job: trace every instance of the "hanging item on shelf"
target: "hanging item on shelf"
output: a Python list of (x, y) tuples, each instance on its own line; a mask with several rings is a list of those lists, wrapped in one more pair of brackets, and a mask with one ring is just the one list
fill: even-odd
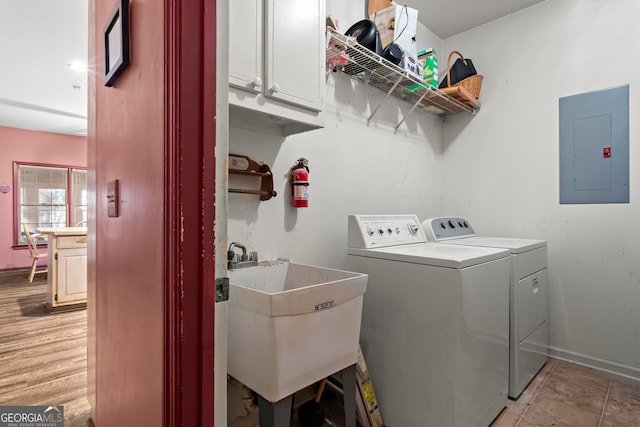
[(382, 55), (383, 50), (380, 38), (380, 35), (375, 23), (370, 20), (366, 19), (357, 22), (350, 27), (345, 33), (345, 35), (355, 37), (357, 42), (368, 49), (372, 52), (378, 55)]
[(261, 201), (267, 201), (278, 194), (273, 189), (273, 175), (268, 165), (256, 162), (245, 155), (229, 154), (229, 164), (228, 168), (229, 174), (233, 174), (258, 177), (261, 179), (261, 183), (260, 190), (255, 190), (232, 188), (227, 188), (230, 193), (254, 194), (259, 195)]
[(422, 78), (423, 71), (422, 66), (417, 57), (417, 56), (405, 50), (402, 60), (401, 67), (405, 70), (410, 73), (415, 77), (419, 79)]
[(426, 49), (419, 52), (417, 57), (422, 70), (422, 82), (408, 86), (407, 90), (414, 92), (423, 90), (425, 86), (423, 85), (426, 83), (434, 89), (438, 89), (438, 64), (435, 50), (430, 48), (431, 49)]
[(337, 54), (333, 55), (327, 59), (327, 68), (335, 72), (340, 71), (346, 73), (346, 66), (350, 63), (350, 58), (346, 51), (335, 45), (330, 43), (328, 47), (337, 51)]
[(308, 160), (305, 158), (299, 158), (290, 170), (292, 182), (292, 203), (295, 208), (303, 208), (309, 206), (309, 195), (308, 191), (309, 181), (309, 175)]
[(327, 56), (327, 70), (331, 70), (334, 72), (340, 71), (345, 72), (345, 66), (349, 64), (349, 56), (346, 51), (346, 47), (343, 45), (337, 44), (332, 34), (338, 32), (338, 23), (330, 17), (327, 18), (326, 39), (326, 49), (328, 50), (335, 51), (335, 55)]
[(403, 59), (404, 53), (401, 47), (396, 43), (392, 42), (384, 48), (382, 57), (389, 61), (395, 65), (399, 65)]
[[(467, 58), (465, 59), (461, 53), (457, 51), (452, 51), (449, 55), (447, 63), (447, 74), (439, 86), (440, 89), (452, 87), (461, 86), (468, 90), (477, 100), (480, 95), (481, 88), (483, 77), (482, 75), (478, 75), (475, 67), (471, 59)], [(451, 60), (454, 53), (460, 57), (451, 66)]]

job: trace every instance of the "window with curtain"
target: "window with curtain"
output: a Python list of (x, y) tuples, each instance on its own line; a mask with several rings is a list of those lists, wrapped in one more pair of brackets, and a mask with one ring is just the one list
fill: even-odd
[[(16, 217), (19, 222), (16, 227), (15, 245), (26, 245), (26, 241), (21, 224), (25, 224), (30, 232), (34, 233), (39, 228), (61, 228), (74, 225), (87, 219), (87, 187), (86, 170), (78, 168), (53, 166), (44, 166), (15, 163), (17, 196)], [(44, 243), (45, 239), (39, 239), (38, 243)]]

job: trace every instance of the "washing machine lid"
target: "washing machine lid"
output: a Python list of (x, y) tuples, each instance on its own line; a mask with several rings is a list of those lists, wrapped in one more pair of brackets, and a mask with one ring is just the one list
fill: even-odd
[(473, 236), (475, 237), (468, 237), (448, 240), (440, 243), (447, 244), (483, 247), (499, 248), (508, 249), (513, 254), (523, 253), (528, 251), (546, 246), (548, 242), (542, 240), (511, 238), (493, 237)]
[(353, 255), (381, 259), (455, 269), (460, 269), (504, 258), (509, 255), (509, 251), (505, 249), (452, 245), (440, 243), (422, 243), (371, 249), (348, 248), (346, 253)]

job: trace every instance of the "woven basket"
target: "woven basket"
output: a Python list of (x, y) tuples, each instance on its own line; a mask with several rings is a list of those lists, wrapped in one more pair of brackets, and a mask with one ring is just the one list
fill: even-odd
[(466, 89), (477, 99), (479, 98), (482, 84), (483, 76), (478, 74), (466, 78), (453, 85), (450, 84), (451, 79), (450, 72), (451, 60), (453, 55), (457, 54), (463, 61), (464, 59), (463, 55), (457, 51), (453, 51), (448, 55), (447, 68), (447, 77), (448, 87), (462, 86)]

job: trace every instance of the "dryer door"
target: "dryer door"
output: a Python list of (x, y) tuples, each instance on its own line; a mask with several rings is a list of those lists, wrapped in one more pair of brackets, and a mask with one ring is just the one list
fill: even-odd
[(545, 268), (535, 273), (520, 280), (517, 287), (516, 304), (517, 328), (517, 338), (519, 344), (525, 339), (539, 326), (547, 319), (547, 269)]

